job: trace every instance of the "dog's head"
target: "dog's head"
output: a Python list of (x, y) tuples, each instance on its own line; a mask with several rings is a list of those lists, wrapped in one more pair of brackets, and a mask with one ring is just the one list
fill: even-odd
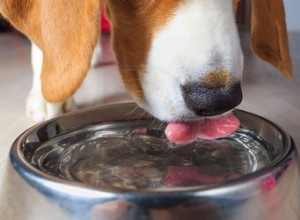
[[(119, 68), (125, 84), (131, 94), (141, 106), (158, 118), (167, 121), (189, 120), (202, 116), (212, 116), (221, 114), (232, 109), (241, 102), (242, 96), (240, 85), (243, 68), (243, 58), (236, 25), (234, 13), (238, 0), (139, 0), (107, 0), (107, 14), (112, 24), (113, 36), (113, 44)], [(31, 38), (43, 50), (44, 56), (42, 79), (43, 95), (50, 101), (62, 101), (74, 93), (82, 81), (89, 67), (92, 52), (95, 45), (98, 33), (98, 25), (100, 6), (99, 0), (75, 1), (64, 0), (50, 1), (26, 0), (28, 1), (4, 0), (0, 5), (0, 12), (6, 17), (19, 29)], [(288, 77), (291, 73), (291, 66), (288, 48), (283, 4), (282, 0), (252, 0), (252, 48), (259, 57), (277, 67)]]
[(217, 0), (188, 0), (140, 1), (130, 0), (128, 1), (107, 1), (107, 15), (112, 21), (114, 50), (116, 54), (119, 67), (126, 85), (141, 106), (160, 119), (168, 121), (193, 119), (202, 116), (217, 115), (229, 111), (241, 102), (242, 97), (240, 83), (243, 67), (243, 58), (235, 21), (232, 0), (221, 1)]

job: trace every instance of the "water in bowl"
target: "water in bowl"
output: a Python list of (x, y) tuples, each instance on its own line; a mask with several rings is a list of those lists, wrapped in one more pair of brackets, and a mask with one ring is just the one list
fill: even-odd
[(110, 124), (95, 125), (84, 129), (64, 134), (54, 138), (36, 149), (31, 160), (32, 164), (45, 173), (67, 180), (80, 182), (89, 186), (105, 188), (150, 189), (195, 186), (204, 186), (221, 183), (235, 179), (254, 172), (264, 167), (270, 163), (267, 143), (246, 129), (241, 128), (228, 137), (212, 141), (208, 140), (199, 140), (186, 144), (174, 145), (168, 142), (163, 131), (165, 127), (161, 124), (156, 126), (146, 121), (137, 122), (121, 122)]

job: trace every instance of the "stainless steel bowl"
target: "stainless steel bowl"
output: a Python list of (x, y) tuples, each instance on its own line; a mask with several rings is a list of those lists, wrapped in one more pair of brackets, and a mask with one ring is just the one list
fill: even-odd
[[(166, 141), (163, 133), (164, 123), (156, 120), (135, 105), (126, 103), (100, 107), (95, 109), (65, 115), (32, 127), (19, 136), (12, 146), (4, 187), (2, 194), (5, 198), (3, 219), (23, 220), (48, 219), (158, 219), (245, 220), (300, 220), (300, 180), (298, 160), (294, 143), (290, 136), (272, 122), (250, 113), (238, 110), (235, 113), (241, 121), (241, 128), (232, 136), (215, 141), (196, 141), (187, 145), (173, 146)], [(103, 182), (100, 178), (111, 169), (119, 177)], [(175, 167), (179, 167), (167, 181), (157, 170), (169, 171)], [(150, 173), (145, 181), (145, 176), (131, 173), (142, 168), (147, 168)], [(185, 163), (182, 170), (177, 163)], [(149, 169), (150, 165), (155, 166), (156, 170)], [(126, 161), (126, 171), (122, 167)], [(199, 166), (193, 168), (191, 163)]]

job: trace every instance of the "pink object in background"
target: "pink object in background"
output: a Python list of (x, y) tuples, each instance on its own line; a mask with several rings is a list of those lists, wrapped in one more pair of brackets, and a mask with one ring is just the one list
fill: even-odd
[(105, 33), (110, 33), (111, 30), (110, 23), (105, 16), (105, 3), (103, 3), (103, 6), (101, 12), (101, 31)]
[(274, 176), (272, 176), (268, 178), (261, 184), (260, 188), (262, 192), (270, 191), (271, 190), (275, 187), (276, 183), (276, 180)]

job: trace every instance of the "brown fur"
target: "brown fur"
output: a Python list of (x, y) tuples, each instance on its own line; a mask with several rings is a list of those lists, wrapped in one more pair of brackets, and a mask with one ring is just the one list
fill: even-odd
[(236, 80), (233, 78), (231, 73), (225, 70), (222, 70), (214, 72), (204, 75), (206, 76), (201, 80), (201, 85), (209, 87), (219, 88), (223, 88), (227, 86), (229, 86), (235, 83)]
[[(100, 0), (51, 0), (47, 1), (33, 0), (1, 0), (0, 5), (0, 13), (5, 17), (18, 29), (25, 34), (42, 49), (44, 56), (42, 72), (42, 88), (45, 98), (51, 102), (63, 101), (72, 95), (80, 85), (88, 70), (93, 50), (98, 34), (98, 23), (100, 7)], [(113, 26), (113, 44), (122, 76), (126, 86), (136, 100), (143, 100), (143, 94), (140, 82), (141, 73), (143, 69), (150, 46), (153, 33), (164, 24), (183, 0), (139, 1), (107, 0), (107, 10)], [(292, 74), (284, 15), (283, 0), (252, 0), (252, 47), (255, 53), (264, 60), (271, 63), (288, 76)], [(238, 0), (233, 0), (233, 7), (237, 8)]]
[(279, 69), (285, 76), (290, 77), (292, 76), (292, 67), (289, 49), (286, 26), (285, 19), (284, 5), (282, 0), (252, 0), (252, 17), (251, 24), (252, 22), (251, 32), (252, 40), (251, 38), (252, 49), (261, 59), (265, 61), (270, 63)]
[(241, 1), (239, 0), (232, 0), (233, 4), (234, 11), (237, 11), (239, 2)]
[(90, 65), (90, 59), (98, 37), (98, 25), (100, 9), (100, 4), (99, 0), (90, 0), (86, 1), (76, 0), (53, 0), (49, 1), (31, 0), (24, 0), (20, 1), (14, 0), (5, 0), (0, 3), (0, 13), (10, 21), (18, 29), (24, 33), (42, 49), (43, 53), (43, 64), (41, 77), (43, 94), (48, 101), (53, 102), (59, 102), (63, 101), (73, 94), (80, 85), (84, 78)]
[(183, 0), (166, 0), (162, 1), (130, 1), (130, 3), (127, 1), (107, 1), (107, 6), (109, 17), (112, 23), (113, 33), (112, 37), (114, 50), (117, 58), (119, 68), (126, 86), (131, 95), (138, 101), (142, 101), (144, 98), (142, 89), (140, 83), (141, 74), (144, 69), (149, 50), (151, 45), (151, 41), (156, 29), (160, 28), (168, 19), (176, 8)]

